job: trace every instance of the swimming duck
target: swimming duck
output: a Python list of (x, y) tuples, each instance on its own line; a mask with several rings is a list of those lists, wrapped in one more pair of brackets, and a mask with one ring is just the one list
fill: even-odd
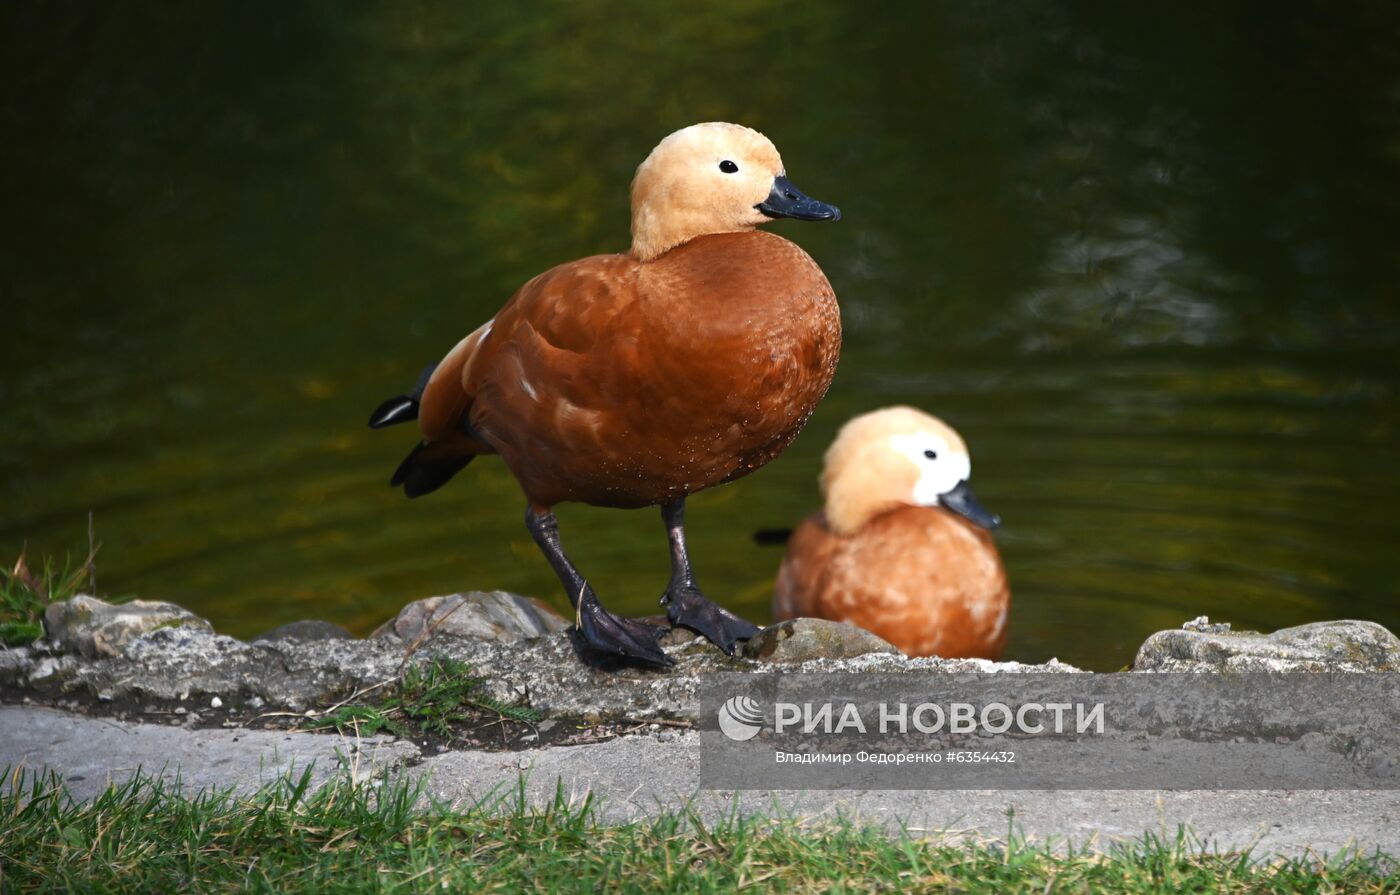
[(659, 506), (669, 540), (672, 573), (661, 599), (671, 624), (689, 627), (732, 654), (737, 641), (756, 634), (756, 627), (708, 600), (696, 583), (684, 536), (684, 504), (691, 493), (745, 476), (777, 457), (802, 428), (830, 384), (839, 356), (841, 328), (834, 290), (814, 260), (796, 244), (755, 228), (774, 219), (837, 221), (839, 209), (806, 196), (789, 181), (777, 149), (761, 132), (714, 121), (681, 129), (663, 139), (637, 169), (631, 192), (631, 249), (625, 253), (587, 257), (555, 267), (526, 282), (494, 317), (463, 338), (408, 394), (389, 399), (372, 413), (374, 429), (416, 418), (422, 437), (391, 478), (411, 498), (437, 490), (478, 454), (499, 454), (525, 491), (525, 524), (567, 592), (585, 648), (658, 667), (673, 662), (656, 643), (664, 628), (613, 615), (602, 606), (591, 585), (564, 553), (553, 506), (566, 500), (619, 509)]
[(1006, 576), (991, 534), (1001, 521), (981, 506), (969, 486), (970, 458), (963, 439), (944, 422), (917, 409), (902, 406), (882, 409), (853, 418), (845, 424), (826, 454), (821, 481), (825, 509), (807, 518), (792, 534), (775, 584), (774, 621), (806, 616), (849, 622), (875, 633), (911, 656), (996, 658), (1004, 646), (1010, 595)]

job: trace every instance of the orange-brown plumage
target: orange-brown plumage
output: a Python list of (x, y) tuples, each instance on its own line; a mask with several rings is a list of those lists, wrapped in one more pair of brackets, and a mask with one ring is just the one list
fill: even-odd
[[(891, 408), (856, 418), (844, 428), (828, 453), (822, 481), (827, 508), (807, 518), (793, 533), (775, 583), (774, 618), (815, 617), (848, 622), (872, 631), (911, 656), (998, 658), (1004, 645), (1010, 598), (1008, 581), (991, 534), (967, 517), (995, 526), (998, 522), (975, 504), (965, 484), (970, 467), (962, 440), (939, 420), (909, 408)], [(959, 507), (956, 513), (939, 502)]]
[(665, 503), (750, 472), (771, 460), (795, 437), (830, 384), (839, 353), (840, 321), (833, 291), (814, 261), (795, 244), (771, 234), (756, 231), (699, 236), (647, 263), (623, 254), (591, 257), (561, 265), (529, 281), (504, 306), (484, 336), (463, 342), (439, 367), (421, 398), (420, 422), (425, 442), (445, 441), (468, 453), (500, 453), (530, 499), (546, 505), (568, 500), (612, 507), (638, 507)]
[(912, 656), (997, 658), (1005, 643), (1010, 591), (992, 535), (942, 508), (906, 506), (883, 512), (850, 536), (834, 533), (821, 512), (806, 519), (793, 534), (775, 586), (774, 620), (798, 617), (816, 617), (848, 622), (871, 631)]
[(584, 642), (594, 650), (657, 665), (671, 662), (657, 644), (660, 629), (608, 613), (563, 550), (552, 506), (565, 500), (623, 509), (660, 504), (671, 548), (672, 576), (663, 598), (671, 624), (690, 626), (732, 654), (735, 643), (758, 629), (707, 600), (694, 580), (684, 537), (684, 498), (693, 492), (743, 476), (772, 460), (798, 433), (831, 383), (840, 350), (840, 319), (832, 287), (814, 261), (794, 243), (754, 228), (776, 217), (835, 221), (840, 211), (803, 195), (788, 181), (777, 151), (763, 134), (734, 124), (708, 123), (682, 129), (664, 139), (639, 167), (632, 188), (632, 248), (627, 254), (593, 256), (554, 267), (524, 284), (494, 317), (460, 341), (413, 392), (383, 402), (370, 418), (375, 428), (417, 418), (423, 438), (391, 479), (411, 497), (435, 491), (477, 454), (500, 454), (527, 496), (526, 524), (569, 595)]

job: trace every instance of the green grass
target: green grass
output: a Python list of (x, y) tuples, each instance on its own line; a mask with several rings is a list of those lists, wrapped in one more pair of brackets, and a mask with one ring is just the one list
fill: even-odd
[(12, 569), (0, 568), (0, 643), (11, 646), (29, 643), (43, 636), (42, 619), (45, 608), (53, 602), (69, 599), (92, 581), (96, 546), (76, 565), (70, 555), (61, 564), (52, 557), (46, 557), (38, 571), (30, 569), (23, 552)]
[(407, 666), (390, 694), (376, 705), (353, 703), (338, 706), (319, 718), (313, 729), (335, 729), (343, 733), (352, 730), (363, 737), (388, 732), (405, 737), (428, 734), (450, 740), (454, 737), (454, 725), (469, 723), (482, 713), (494, 714), (500, 719), (531, 723), (542, 719), (541, 713), (527, 707), (504, 704), (481, 691), (486, 679), (476, 675), (469, 664), (449, 658), (437, 657), (429, 662)]
[(570, 805), (559, 795), (549, 806), (531, 809), (520, 795), (460, 811), (420, 804), (421, 791), (412, 784), (381, 780), (367, 786), (340, 781), (315, 790), (308, 775), (283, 780), (247, 798), (215, 793), (187, 799), (161, 783), (141, 778), (108, 790), (90, 804), (74, 805), (54, 778), (16, 775), (9, 793), (0, 798), (0, 892), (60, 891), (345, 892), (729, 892), (739, 890), (787, 892), (914, 892), (1007, 893), (1088, 892), (1375, 893), (1400, 891), (1400, 877), (1389, 858), (1349, 854), (1327, 860), (1258, 860), (1242, 854), (1207, 854), (1187, 835), (1146, 839), (1100, 854), (1035, 847), (1013, 838), (1005, 844), (944, 845), (835, 820), (813, 825), (789, 819), (728, 818), (709, 825), (686, 811), (623, 826), (601, 826), (592, 804)]

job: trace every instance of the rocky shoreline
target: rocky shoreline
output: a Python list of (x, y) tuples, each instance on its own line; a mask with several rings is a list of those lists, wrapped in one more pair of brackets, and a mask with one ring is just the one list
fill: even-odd
[(84, 595), (50, 606), (45, 618), (46, 639), (0, 652), (0, 702), (46, 705), (89, 714), (194, 727), (304, 728), (329, 708), (353, 701), (373, 701), (381, 688), (398, 680), (407, 667), (445, 661), (471, 667), (482, 679), (483, 695), (502, 704), (528, 706), (548, 718), (571, 720), (588, 740), (634, 724), (690, 723), (697, 714), (699, 689), (707, 674), (771, 669), (818, 670), (1078, 671), (1057, 661), (1035, 666), (979, 660), (909, 660), (884, 641), (854, 626), (806, 619), (772, 625), (733, 658), (684, 630), (669, 633), (664, 646), (677, 665), (667, 672), (580, 661), (567, 620), (525, 598), (502, 592), (473, 592), (412, 602), (367, 639), (355, 639), (339, 627), (320, 621), (296, 622), (244, 641), (216, 633), (208, 621), (174, 604), (139, 601), (114, 606)]
[[(288, 624), (246, 642), (217, 633), (206, 620), (174, 604), (142, 601), (113, 605), (84, 595), (50, 606), (45, 618), (46, 639), (0, 651), (0, 701), (42, 705), (193, 726), (239, 726), (311, 717), (393, 683), (411, 664), (446, 660), (471, 666), (483, 679), (483, 694), (502, 704), (529, 707), (546, 717), (565, 717), (606, 724), (690, 722), (698, 715), (698, 691), (705, 677), (718, 672), (813, 671), (1088, 673), (1053, 659), (1039, 664), (978, 660), (910, 659), (870, 633), (839, 623), (802, 619), (769, 626), (735, 658), (682, 630), (671, 633), (665, 646), (677, 666), (664, 672), (581, 662), (566, 620), (532, 600), (499, 591), (434, 597), (412, 603), (368, 638), (356, 639), (330, 622), (310, 621)], [(1131, 666), (1134, 672), (1400, 671), (1400, 638), (1377, 624), (1360, 621), (1321, 622), (1264, 634), (1234, 631), (1203, 618), (1147, 638)]]

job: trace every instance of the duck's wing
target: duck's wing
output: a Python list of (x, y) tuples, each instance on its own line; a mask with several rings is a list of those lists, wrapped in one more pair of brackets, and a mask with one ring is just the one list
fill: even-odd
[(636, 297), (631, 274), (637, 262), (624, 256), (606, 255), (580, 259), (549, 270), (525, 284), (495, 318), (493, 331), (462, 372), (464, 389), (474, 403), (467, 412), (486, 438), (516, 438), (526, 431), (537, 438), (560, 427), (567, 429), (576, 421), (632, 398), (646, 369), (637, 349), (639, 322), (635, 313)]
[[(497, 453), (500, 434), (520, 427), (527, 433), (545, 434), (551, 426), (576, 423), (570, 402), (598, 388), (599, 382), (579, 369), (597, 338), (616, 338), (616, 309), (632, 300), (622, 285), (636, 261), (617, 255), (587, 258), (561, 265), (530, 280), (515, 293), (496, 316), (466, 336), (442, 359), (414, 392), (383, 403), (371, 418), (372, 427), (417, 418), (423, 440), (400, 466), (392, 480), (413, 497), (437, 489), (478, 454)], [(637, 378), (623, 351), (606, 353), (627, 370), (614, 378), (632, 383)], [(621, 398), (615, 387), (593, 396), (606, 405)], [(492, 420), (504, 417), (516, 425), (492, 426)], [(493, 396), (485, 407), (478, 400), (486, 390)]]
[[(635, 263), (621, 255), (589, 257), (557, 266), (527, 281), (492, 319), (461, 340), (436, 367), (423, 390), (418, 417), (425, 442), (448, 438), (471, 428), (467, 421), (473, 414), (473, 403), (485, 387), (523, 400), (544, 398), (522, 374), (534, 374), (546, 385), (556, 388), (571, 385), (572, 368), (599, 338), (614, 336), (616, 307), (626, 303), (623, 272)], [(482, 453), (492, 448), (482, 439)]]

